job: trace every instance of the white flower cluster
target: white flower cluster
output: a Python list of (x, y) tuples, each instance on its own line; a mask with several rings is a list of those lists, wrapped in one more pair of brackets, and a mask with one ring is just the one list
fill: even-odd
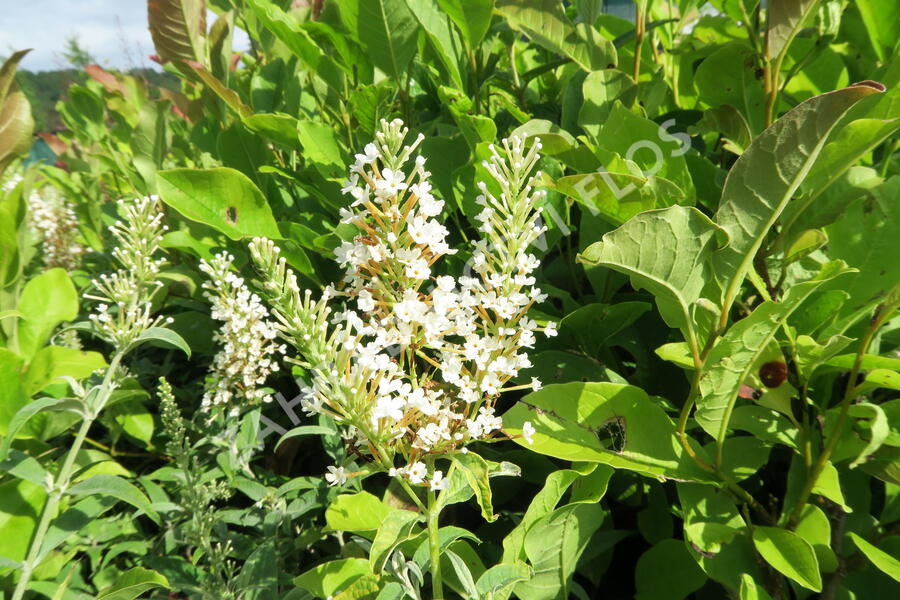
[(238, 408), (231, 400), (238, 399), (254, 404), (260, 402), (270, 402), (272, 398), (263, 387), (268, 376), (280, 368), (276, 354), (286, 352), (286, 347), (275, 342), (278, 332), (275, 323), (269, 320), (269, 313), (257, 295), (250, 292), (243, 280), (230, 269), (234, 258), (226, 253), (220, 253), (209, 262), (201, 260), (200, 269), (208, 275), (209, 279), (203, 283), (204, 295), (212, 304), (212, 318), (224, 322), (219, 331), (214, 334), (213, 340), (222, 346), (213, 359), (212, 376), (202, 399), (202, 406), (206, 411), (215, 406), (232, 405), (231, 413), (236, 415)]
[[(289, 342), (302, 341), (297, 347), (313, 371), (313, 384), (304, 390), (306, 411), (330, 415), (346, 428), (346, 436), (360, 452), (371, 454), (391, 474), (438, 490), (446, 484), (442, 473), (434, 468), (434, 459), (445, 453), (464, 450), (468, 443), (497, 436), (503, 423), (495, 413), (495, 402), (502, 391), (541, 387), (537, 380), (526, 386), (506, 386), (509, 381), (531, 365), (524, 349), (534, 347), (536, 331), (555, 336), (555, 324), (540, 325), (526, 315), (532, 305), (545, 299), (532, 274), (540, 261), (527, 249), (546, 229), (539, 224), (539, 203), (544, 193), (533, 189), (540, 142), (527, 147), (522, 137), (503, 141), (501, 150), (491, 146), (492, 156), (484, 165), (495, 182), (481, 184), (481, 239), (475, 243), (468, 276), (439, 275), (439, 258), (458, 252), (448, 242), (449, 231), (438, 219), (445, 202), (433, 196), (423, 156), (411, 157), (422, 137), (405, 146), (407, 130), (400, 121), (384, 122), (374, 141), (357, 156), (344, 191), (353, 201), (342, 213), (342, 222), (357, 226), (360, 235), (336, 248), (337, 261), (347, 270), (341, 286), (326, 288), (325, 299), (344, 298), (345, 309), (329, 315), (323, 303), (299, 302), (296, 280), (285, 273), (284, 260), (268, 240), (254, 240), (250, 252), (267, 281), (264, 285)], [(344, 475), (332, 470), (328, 482), (338, 483)], [(332, 333), (324, 324), (326, 316), (331, 316)]]
[(167, 228), (162, 222), (163, 217), (156, 195), (130, 201), (118, 200), (118, 206), (124, 218), (108, 229), (118, 242), (111, 254), (121, 267), (109, 275), (103, 274), (91, 281), (96, 292), (85, 297), (101, 301), (95, 312), (89, 317), (99, 332), (117, 345), (127, 345), (147, 329), (171, 322), (170, 318), (154, 317), (151, 305), (151, 296), (162, 284), (157, 278), (165, 259), (156, 257), (163, 234)]
[(78, 231), (78, 220), (71, 204), (53, 186), (44, 186), (38, 190), (32, 191), (28, 199), (29, 216), (28, 223), (40, 241), (45, 265), (49, 268), (60, 267), (70, 271), (78, 266), (79, 259), (87, 250), (77, 241)]

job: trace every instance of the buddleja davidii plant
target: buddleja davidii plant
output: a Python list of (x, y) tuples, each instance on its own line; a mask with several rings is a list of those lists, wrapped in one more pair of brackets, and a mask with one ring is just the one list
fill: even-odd
[[(490, 463), (467, 449), (472, 442), (505, 439), (495, 407), (502, 392), (541, 387), (537, 379), (526, 385), (509, 385), (510, 380), (531, 364), (524, 350), (534, 345), (536, 331), (555, 336), (555, 323), (539, 324), (526, 316), (531, 305), (544, 299), (532, 273), (540, 263), (528, 248), (545, 230), (538, 222), (540, 192), (533, 189), (539, 142), (526, 149), (524, 138), (506, 139), (485, 164), (496, 185), (481, 184), (481, 239), (475, 242), (468, 275), (439, 275), (440, 259), (457, 251), (447, 243), (448, 230), (438, 219), (445, 203), (433, 195), (424, 158), (413, 155), (422, 137), (406, 145), (407, 130), (400, 121), (384, 122), (374, 141), (358, 155), (344, 190), (353, 200), (341, 213), (342, 222), (356, 227), (359, 234), (336, 249), (337, 261), (346, 269), (344, 280), (313, 301), (311, 291), (301, 291), (297, 278), (270, 239), (255, 239), (250, 245), (251, 256), (261, 275), (256, 285), (271, 307), (281, 336), (296, 354), (290, 358), (312, 375), (301, 404), (307, 413), (325, 415), (339, 426), (350, 454), (365, 465), (356, 471), (344, 464), (329, 467), (325, 480), (339, 486), (349, 479), (383, 471), (395, 480), (426, 519), (432, 598), (444, 597), (441, 570), (442, 537), (437, 523), (441, 508), (475, 495), (487, 520), (494, 520), (488, 476), (516, 472), (512, 465)], [(370, 577), (376, 580), (397, 544), (418, 531), (419, 513), (394, 510), (379, 529), (372, 546)], [(216, 291), (242, 280), (230, 271), (231, 256), (222, 255), (204, 266)], [(228, 404), (229, 399), (222, 396), (211, 405)], [(439, 463), (450, 460), (450, 472)], [(531, 436), (527, 424), (521, 435)]]
[(82, 323), (79, 328), (88, 330), (110, 344), (114, 348), (107, 367), (87, 380), (86, 385), (70, 376), (65, 378), (74, 394), (73, 398), (42, 398), (27, 404), (14, 415), (0, 450), (0, 458), (5, 458), (16, 434), (29, 419), (40, 412), (51, 410), (72, 412), (80, 418), (77, 432), (55, 474), (47, 471), (45, 485), (48, 495), (24, 560), (19, 566), (20, 576), (12, 598), (18, 600), (24, 596), (34, 571), (52, 548), (45, 547), (45, 540), (61, 508), (71, 498), (88, 494), (103, 494), (128, 501), (154, 519), (158, 517), (144, 494), (132, 484), (114, 475), (97, 475), (73, 484), (77, 457), (91, 427), (107, 406), (123, 377), (122, 361), (128, 352), (146, 341), (161, 341), (181, 349), (189, 355), (191, 350), (180, 336), (165, 327), (172, 319), (153, 315), (152, 296), (162, 285), (158, 277), (165, 260), (158, 257), (162, 235), (166, 228), (162, 223), (162, 215), (156, 197), (146, 197), (133, 201), (119, 201), (119, 207), (124, 218), (109, 228), (117, 243), (111, 255), (120, 266), (114, 273), (100, 275), (91, 282), (91, 290), (84, 297), (99, 302), (89, 316), (89, 323)]
[[(580, 260), (590, 267), (607, 267), (629, 275), (633, 286), (652, 292), (665, 323), (680, 331), (686, 342), (664, 346), (658, 352), (687, 368), (693, 382), (676, 427), (663, 415), (654, 416), (642, 390), (613, 384), (571, 384), (552, 386), (529, 396), (505, 416), (507, 431), (515, 432), (525, 418), (535, 419), (534, 450), (562, 458), (602, 462), (654, 476), (716, 484), (728, 493), (721, 497), (734, 507), (733, 520), (723, 523), (732, 533), (712, 544), (701, 531), (712, 517), (697, 507), (717, 501), (704, 492), (685, 505), (686, 537), (692, 555), (710, 575), (735, 590), (744, 585), (740, 573), (757, 573), (752, 547), (772, 568), (800, 585), (817, 591), (823, 588), (811, 542), (794, 532), (814, 489), (822, 490), (822, 473), (833, 468), (828, 459), (848, 419), (860, 366), (856, 360), (835, 421), (828, 419), (828, 433), (823, 440), (816, 424), (825, 408), (804, 397), (803, 419), (793, 419), (800, 444), (793, 446), (807, 464), (804, 481), (783, 507), (781, 515), (757, 499), (739, 483), (767, 460), (769, 444), (749, 456), (728, 455), (757, 440), (729, 435), (733, 429), (758, 430), (734, 418), (742, 390), (771, 384), (772, 372), (756, 374), (765, 363), (785, 364), (781, 348), (786, 348), (793, 364), (808, 364), (813, 357), (805, 355), (788, 318), (821, 286), (852, 271), (844, 262), (820, 259), (813, 277), (793, 282), (780, 298), (772, 298), (755, 267), (759, 250), (815, 162), (837, 122), (861, 99), (884, 90), (876, 84), (860, 84), (810, 99), (785, 115), (754, 141), (730, 171), (714, 220), (694, 208), (678, 206), (639, 214), (583, 252)], [(859, 346), (857, 357), (863, 356), (875, 331), (897, 308), (891, 295), (879, 308)], [(726, 541), (737, 534), (731, 543), (744, 558), (738, 570), (713, 563)], [(621, 446), (610, 449), (597, 442), (598, 434), (614, 420), (625, 428)], [(801, 547), (798, 567), (778, 558), (784, 546)], [(677, 441), (675, 447), (647, 439), (638, 429), (652, 429)], [(760, 303), (752, 308), (753, 294), (740, 303), (748, 278)], [(571, 397), (571, 407), (549, 402), (549, 395)], [(755, 515), (752, 519), (738, 512), (736, 505), (747, 505)], [(732, 323), (733, 307), (738, 304), (745, 316)], [(679, 483), (680, 494), (693, 494), (691, 484)], [(750, 462), (750, 473), (734, 468), (742, 460)], [(765, 414), (763, 422), (778, 422), (778, 414)], [(779, 589), (778, 577), (772, 575), (770, 589)], [(692, 413), (701, 430), (692, 434)], [(706, 433), (714, 441), (701, 448)], [(627, 395), (635, 397), (630, 405), (621, 401)], [(582, 449), (571, 444), (581, 440)]]

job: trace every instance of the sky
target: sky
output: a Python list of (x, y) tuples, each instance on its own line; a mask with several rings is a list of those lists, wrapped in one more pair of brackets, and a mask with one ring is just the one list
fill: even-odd
[[(68, 66), (60, 55), (69, 36), (77, 36), (81, 47), (87, 50), (101, 66), (125, 69), (136, 67), (157, 67), (147, 56), (155, 53), (147, 27), (146, 0), (0, 0), (0, 56), (8, 56), (12, 51), (28, 48), (34, 49), (21, 63), (20, 68), (35, 71), (60, 69)], [(241, 42), (236, 34), (235, 47), (241, 47)]]

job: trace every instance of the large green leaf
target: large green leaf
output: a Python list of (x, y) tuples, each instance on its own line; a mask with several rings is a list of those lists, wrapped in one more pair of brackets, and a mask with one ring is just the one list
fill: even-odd
[(324, 563), (294, 578), (293, 583), (313, 594), (318, 598), (325, 598), (333, 595), (356, 580), (372, 573), (368, 560), (360, 558), (349, 558)]
[(617, 63), (615, 47), (608, 39), (600, 37), (594, 30), (588, 30), (591, 24), (581, 23), (576, 27), (565, 14), (563, 4), (555, 0), (496, 0), (496, 10), (505, 17), (511, 27), (525, 34), (537, 44), (571, 59), (586, 71), (591, 71), (606, 68)]
[(53, 268), (30, 280), (25, 286), (16, 308), (24, 316), (18, 325), (18, 349), (21, 355), (29, 359), (46, 343), (55, 329), (61, 322), (74, 320), (78, 313), (78, 294), (68, 274), (62, 268)]
[(659, 405), (654, 403), (641, 388), (621, 384), (575, 382), (547, 386), (526, 396), (504, 415), (504, 431), (514, 436), (520, 435), (524, 422), (531, 421), (536, 430), (531, 445), (522, 437), (515, 437), (516, 443), (540, 453), (566, 460), (604, 463), (616, 468), (628, 469), (653, 477), (662, 477), (679, 480), (708, 480), (708, 476), (685, 454), (675, 435), (675, 426)]
[(567, 505), (553, 511), (536, 522), (529, 530), (525, 537), (525, 552), (534, 570), (534, 575), (530, 580), (517, 583), (514, 594), (523, 600), (552, 600), (558, 598), (568, 598), (572, 578), (579, 559), (586, 548), (591, 537), (600, 527), (605, 516), (605, 511), (597, 504), (586, 504), (581, 503)]
[(855, 4), (859, 10), (863, 22), (871, 37), (871, 42), (879, 60), (883, 61), (892, 55), (898, 47), (898, 40), (900, 40), (900, 4), (892, 0), (856, 0)]
[(469, 47), (473, 49), (477, 47), (488, 30), (492, 16), (494, 0), (436, 0), (440, 6), (462, 33)]
[(87, 377), (93, 372), (106, 366), (106, 361), (101, 353), (90, 351), (83, 351), (78, 349), (51, 345), (42, 348), (36, 352), (28, 368), (25, 378), (26, 393), (30, 396), (50, 383), (58, 383), (61, 377), (67, 376), (79, 379)]
[(641, 555), (635, 568), (636, 600), (681, 600), (704, 585), (707, 576), (693, 559), (683, 542), (675, 539), (667, 539), (658, 543)]
[(582, 84), (583, 103), (578, 114), (578, 124), (590, 136), (597, 138), (604, 123), (606, 123), (617, 99), (626, 108), (632, 107), (637, 97), (637, 87), (632, 79), (623, 71), (615, 69), (603, 69), (589, 73)]
[(826, 265), (818, 275), (811, 280), (793, 286), (780, 302), (772, 301), (764, 302), (749, 316), (739, 321), (728, 330), (708, 355), (700, 381), (701, 396), (697, 403), (696, 419), (703, 429), (715, 438), (720, 449), (724, 443), (731, 415), (741, 387), (757, 360), (764, 352), (776, 333), (784, 324), (790, 315), (813, 291), (826, 282), (848, 272), (845, 264), (839, 260)]
[(25, 558), (32, 533), (36, 527), (41, 508), (44, 504), (47, 495), (43, 487), (24, 480), (8, 480), (0, 485), (0, 557), (19, 562)]
[[(781, 236), (787, 236), (791, 227), (811, 208), (817, 208), (824, 198), (823, 193), (839, 180), (848, 170), (875, 147), (900, 129), (900, 95), (900, 88), (893, 88), (882, 94), (874, 95), (861, 101), (850, 110), (815, 162), (801, 187), (803, 195), (798, 201), (789, 203), (785, 208), (782, 218), (784, 231)], [(850, 198), (843, 192), (841, 208)], [(858, 172), (863, 167), (856, 167)]]
[(855, 533), (850, 532), (849, 535), (859, 549), (878, 569), (887, 574), (895, 580), (900, 582), (900, 561), (889, 554), (870, 543)]
[(158, 173), (158, 188), (161, 199), (189, 219), (209, 225), (233, 239), (251, 236), (263, 236), (271, 238), (280, 238), (280, 232), (264, 196), (247, 176), (233, 169), (221, 167), (209, 169), (172, 169)]
[(712, 109), (722, 109), (730, 106), (744, 119), (751, 133), (758, 133), (764, 129), (764, 114), (765, 98), (762, 87), (756, 76), (755, 60), (751, 49), (744, 44), (735, 43), (722, 46), (710, 54), (697, 68), (693, 80), (701, 104)]
[(630, 276), (634, 288), (646, 288), (654, 295), (660, 311), (667, 324), (684, 331), (688, 340), (693, 337), (695, 304), (712, 275), (708, 259), (724, 239), (723, 232), (706, 215), (691, 207), (673, 206), (668, 208), (641, 213), (587, 248), (578, 258), (587, 265), (607, 267)]
[(390, 555), (399, 544), (418, 535), (420, 531), (418, 524), (423, 518), (419, 513), (408, 510), (396, 509), (390, 511), (384, 518), (379, 526), (371, 546), (369, 556), (369, 562), (374, 573), (381, 573)]
[(195, 61), (205, 65), (208, 64), (205, 47), (206, 25), (206, 8), (204, 0), (148, 0), (148, 23), (151, 35), (158, 54), (163, 62), (174, 61), (186, 62)]
[(435, 50), (440, 61), (444, 66), (451, 78), (455, 87), (459, 89), (465, 89), (460, 68), (461, 57), (464, 56), (461, 35), (454, 27), (451, 21), (447, 19), (447, 14), (441, 10), (437, 0), (406, 0), (409, 9), (415, 16)]
[(840, 218), (826, 229), (829, 239), (828, 254), (831, 258), (843, 260), (860, 271), (849, 276), (840, 286), (830, 285), (829, 289), (841, 289), (850, 295), (841, 310), (841, 316), (856, 314), (860, 318), (866, 315), (900, 280), (900, 261), (885, 259), (897, 253), (897, 242), (900, 237), (900, 176), (894, 176), (882, 185), (872, 190), (869, 198), (863, 198), (845, 207)]
[(157, 572), (139, 567), (135, 567), (121, 574), (112, 585), (100, 591), (97, 600), (133, 600), (145, 592), (160, 587), (169, 589), (169, 583), (166, 577)]
[(398, 81), (402, 79), (416, 50), (416, 42), (419, 24), (407, 6), (405, 0), (363, 0), (358, 3), (357, 37), (375, 66), (386, 74)]
[(156, 522), (160, 522), (159, 516), (152, 506), (146, 495), (135, 485), (118, 476), (106, 474), (98, 474), (73, 485), (67, 492), (73, 495), (89, 495), (100, 494), (109, 496), (128, 503), (142, 511)]
[(724, 306), (730, 307), (766, 236), (809, 172), (825, 144), (833, 128), (853, 105), (865, 97), (881, 91), (868, 85), (857, 85), (811, 98), (794, 108), (759, 136), (737, 160), (728, 175), (715, 221), (730, 234), (730, 244), (716, 254), (717, 273), (728, 282), (724, 289)]
[(802, 586), (817, 592), (822, 590), (822, 581), (817, 558), (812, 546), (796, 533), (775, 527), (758, 526), (753, 528), (752, 538), (755, 546), (760, 555), (775, 569)]
[(327, 509), (325, 515), (327, 524), (330, 529), (338, 531), (366, 532), (376, 530), (390, 510), (387, 506), (370, 493), (363, 491), (355, 494), (343, 494), (338, 496)]
[(812, 13), (814, 8), (819, 4), (819, 0), (777, 0), (771, 3), (767, 19), (766, 52), (768, 57), (774, 59), (782, 53), (786, 52), (794, 38)]

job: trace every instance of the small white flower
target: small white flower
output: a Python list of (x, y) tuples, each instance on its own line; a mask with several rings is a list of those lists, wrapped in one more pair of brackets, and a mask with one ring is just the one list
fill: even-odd
[(410, 482), (414, 484), (419, 484), (423, 483), (427, 474), (427, 466), (422, 462), (415, 462), (407, 468), (407, 475)]
[(327, 472), (324, 479), (328, 482), (329, 486), (336, 486), (344, 484), (346, 482), (347, 478), (344, 467), (327, 466)]
[(431, 491), (439, 491), (444, 489), (447, 485), (447, 481), (443, 477), (443, 473), (439, 470), (435, 470), (433, 476), (429, 483)]
[(531, 380), (531, 386), (533, 391), (538, 391), (542, 388), (542, 384), (538, 378), (536, 377), (532, 377)]

